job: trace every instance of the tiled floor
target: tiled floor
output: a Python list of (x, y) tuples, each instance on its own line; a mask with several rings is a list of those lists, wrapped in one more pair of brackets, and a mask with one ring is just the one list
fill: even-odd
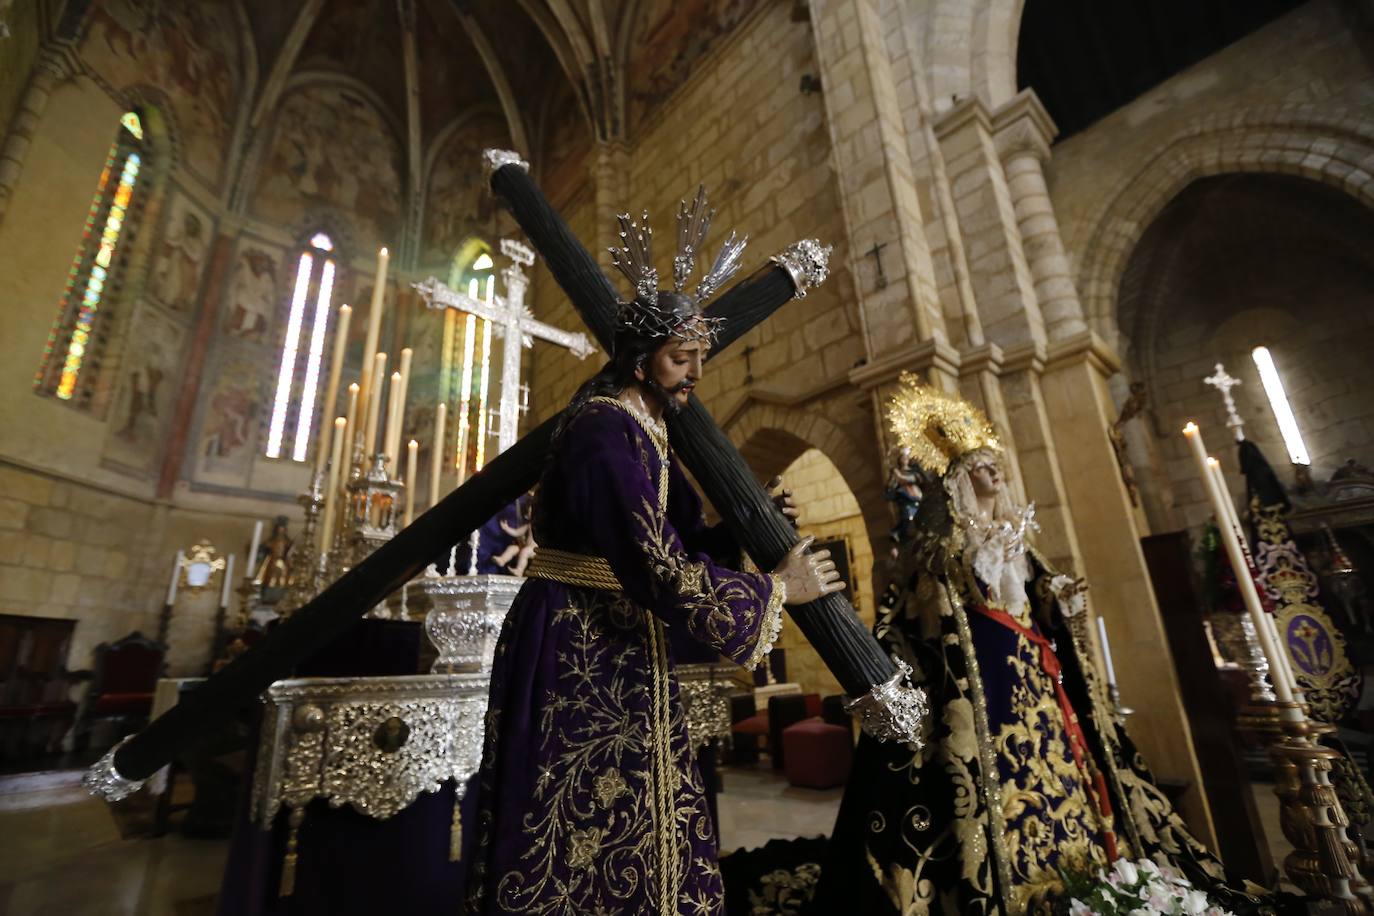
[[(0, 779), (0, 916), (212, 916), (228, 842), (185, 839), (175, 832), (158, 839), (123, 839), (107, 806), (86, 796), (77, 782), (79, 771)], [(829, 835), (842, 795), (841, 788), (821, 791), (789, 787), (781, 775), (764, 764), (758, 769), (723, 769), (724, 790), (719, 797), (723, 851), (761, 846), (772, 838)], [(1277, 863), (1289, 848), (1278, 831), (1278, 805), (1268, 785), (1257, 785), (1254, 792)]]
[(790, 787), (779, 771), (772, 770), (765, 761), (758, 769), (721, 768), (724, 788), (717, 800), (721, 823), (721, 851), (726, 852), (763, 846), (769, 839), (830, 835), (843, 792), (841, 788), (819, 790)]
[(176, 833), (155, 839), (121, 839), (116, 823), (105, 804), (90, 798), (78, 784), (79, 771), (58, 774), (17, 787), (31, 791), (4, 791), (16, 787), (12, 782), (0, 792), (0, 914), (30, 916), (211, 916), (227, 849), (227, 842), (188, 840)]

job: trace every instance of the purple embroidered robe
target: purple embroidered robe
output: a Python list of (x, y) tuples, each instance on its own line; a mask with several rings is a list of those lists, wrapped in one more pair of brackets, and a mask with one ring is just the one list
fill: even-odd
[(534, 577), (521, 590), (500, 634), (493, 674), (478, 798), (477, 847), (469, 867), (469, 914), (718, 914), (724, 911), (714, 832), (688, 741), (665, 629), (677, 627), (740, 664), (753, 668), (771, 645), (780, 622), (782, 592), (773, 577), (724, 569), (710, 558), (716, 537), (703, 523), (700, 501), (669, 452), (663, 428), (608, 398), (596, 398), (570, 422), (540, 486), (537, 540), (541, 547), (605, 558), (624, 590), (590, 589)]

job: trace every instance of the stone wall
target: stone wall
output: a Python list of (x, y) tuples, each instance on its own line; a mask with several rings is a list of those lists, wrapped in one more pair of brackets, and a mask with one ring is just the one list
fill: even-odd
[(1056, 213), (1088, 317), (1103, 336), (1115, 340), (1115, 298), (1127, 257), (1156, 214), (1194, 179), (1231, 172), (1277, 172), (1306, 175), (1369, 201), (1367, 165), (1360, 164), (1371, 152), (1367, 120), (1358, 116), (1374, 101), (1372, 70), (1345, 8), (1334, 0), (1314, 0), (1171, 78), (1080, 133), (1054, 146), (1047, 172)]
[[(1164, 482), (1147, 475), (1141, 480), (1147, 494), (1167, 483), (1177, 525), (1198, 526), (1211, 515), (1194, 463), (1177, 431), (1190, 418), (1201, 424), (1209, 449), (1220, 458), (1236, 496), (1245, 498), (1221, 395), (1203, 382), (1219, 361), (1242, 383), (1233, 393), (1249, 439), (1261, 449), (1286, 483), (1292, 483), (1287, 451), (1250, 353), (1256, 345), (1269, 346), (1311, 458), (1313, 475), (1321, 481), (1349, 457), (1366, 464), (1374, 460), (1374, 409), (1364, 395), (1374, 387), (1374, 377), (1366, 355), (1374, 344), (1374, 316), (1367, 306), (1368, 290), (1374, 282), (1374, 214), (1349, 197), (1310, 180), (1286, 176), (1244, 175), (1205, 179), (1190, 186), (1164, 210), (1137, 248), (1122, 286), (1121, 315), (1133, 376), (1146, 383), (1153, 409), (1141, 421), (1155, 437), (1154, 449), (1167, 473)], [(1158, 493), (1147, 504), (1165, 501)]]
[[(1249, 431), (1285, 478), (1287, 459), (1248, 352), (1258, 342), (1289, 344), (1288, 354), (1276, 354), (1311, 449), (1320, 455), (1318, 477), (1345, 457), (1369, 456), (1374, 437), (1361, 419), (1358, 374), (1369, 339), (1363, 309), (1354, 305), (1345, 265), (1359, 273), (1348, 255), (1331, 250), (1333, 272), (1315, 266), (1311, 255), (1277, 243), (1289, 228), (1272, 210), (1251, 219), (1249, 252), (1233, 247), (1229, 267), (1240, 259), (1255, 266), (1265, 282), (1179, 290), (1168, 277), (1182, 272), (1205, 273), (1196, 244), (1172, 251), (1172, 261), (1144, 258), (1142, 242), (1167, 215), (1167, 208), (1200, 179), (1234, 173), (1300, 175), (1355, 203), (1374, 206), (1368, 162), (1374, 155), (1374, 133), (1357, 114), (1374, 100), (1372, 72), (1345, 9), (1331, 0), (1318, 0), (1303, 6), (1181, 73), (1054, 148), (1047, 170), (1054, 205), (1090, 323), (1128, 358), (1128, 374), (1150, 385), (1151, 415), (1127, 437), (1156, 530), (1200, 524), (1210, 513), (1177, 435), (1183, 421), (1195, 417), (1203, 426), (1210, 450), (1219, 453), (1237, 497), (1242, 490), (1219, 396), (1200, 382), (1218, 360), (1247, 384), (1237, 394)], [(1131, 298), (1149, 286), (1148, 303)], [(1257, 239), (1272, 227), (1268, 246)], [(1224, 274), (1229, 264), (1213, 261)]]
[[(151, 638), (156, 634), (175, 553), (203, 540), (213, 544), (221, 556), (235, 555), (235, 580), (242, 572), (253, 516), (188, 510), (6, 461), (0, 461), (0, 614), (79, 619), (67, 664), (72, 669), (90, 668), (94, 646), (139, 631)], [(169, 632), (169, 672), (174, 676), (198, 675), (208, 660), (221, 581), (217, 574), (212, 586), (199, 593), (180, 590)], [(231, 598), (231, 611), (237, 608), (237, 598)]]

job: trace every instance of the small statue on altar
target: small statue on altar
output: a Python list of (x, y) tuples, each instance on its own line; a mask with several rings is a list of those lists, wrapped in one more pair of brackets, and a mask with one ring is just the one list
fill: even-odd
[(507, 540), (504, 548), (491, 556), (491, 563), (509, 575), (522, 576), (537, 547), (533, 538), (528, 496), (522, 496), (504, 512), (495, 518), (502, 534)]
[(290, 583), (289, 564), (293, 541), (288, 532), (288, 520), (286, 516), (276, 516), (270, 537), (259, 546), (253, 577), (253, 583), (261, 586), (264, 603), (275, 603)]
[(918, 476), (919, 470), (908, 449), (899, 448), (893, 462), (885, 492), (886, 497), (893, 505), (896, 516), (896, 523), (890, 531), (890, 537), (894, 544), (899, 544), (909, 538), (911, 526), (917, 516), (923, 495)]

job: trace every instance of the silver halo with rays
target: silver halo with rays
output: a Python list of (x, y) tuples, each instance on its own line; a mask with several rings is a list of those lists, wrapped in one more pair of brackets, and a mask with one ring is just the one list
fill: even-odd
[(701, 305), (718, 291), (740, 269), (742, 254), (748, 241), (731, 232), (709, 269), (700, 279), (694, 294), (686, 293), (687, 283), (696, 266), (696, 260), (703, 247), (714, 213), (708, 206), (704, 185), (700, 185), (690, 205), (684, 200), (679, 203), (677, 250), (673, 259), (674, 291), (695, 304), (691, 314), (683, 314), (681, 298), (675, 297), (678, 308), (665, 308), (660, 299), (658, 276), (652, 257), (652, 233), (645, 210), (637, 222), (628, 213), (617, 216), (621, 245), (609, 249), (613, 264), (630, 283), (634, 292), (632, 298), (621, 302), (617, 322), (620, 329), (651, 338), (676, 337), (688, 340), (713, 340), (722, 321), (701, 314)]

